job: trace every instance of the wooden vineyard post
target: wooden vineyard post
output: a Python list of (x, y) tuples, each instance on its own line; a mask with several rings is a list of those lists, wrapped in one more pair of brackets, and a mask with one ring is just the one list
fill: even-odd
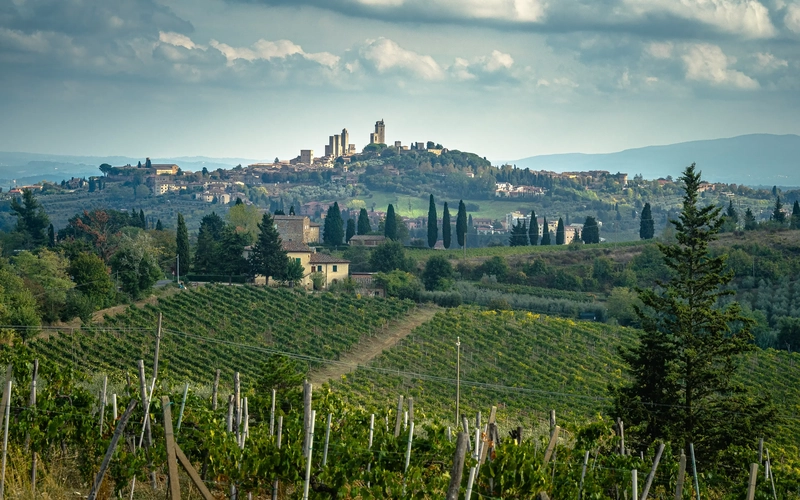
[(758, 463), (759, 465), (763, 464), (763, 457), (764, 443), (764, 439), (763, 437), (759, 439), (758, 448)]
[[(3, 396), (3, 419), (2, 417), (3, 429), (2, 462), (0, 473), (0, 500), (5, 499), (4, 495), (5, 475), (7, 458), (8, 444), (8, 435), (10, 415), (10, 409), (12, 382), (10, 375), (5, 384)], [(11, 366), (9, 366), (9, 372), (11, 372)]]
[(304, 391), (303, 395), (304, 403), (304, 424), (303, 429), (304, 433), (303, 456), (308, 456), (308, 444), (309, 432), (311, 425), (312, 404), (313, 398), (313, 387), (311, 383), (305, 380), (304, 385)]
[(475, 440), (473, 452), (473, 457), (475, 460), (479, 460), (480, 456), (480, 436), (481, 432), (479, 427), (476, 426), (475, 431)]
[(240, 443), (241, 421), (242, 416), (241, 413), (242, 410), (241, 405), (241, 393), (240, 376), (239, 372), (235, 372), (234, 377), (234, 415), (233, 429), (238, 443)]
[(471, 451), (471, 444), (469, 438), (470, 434), (469, 431), (469, 427), (468, 420), (466, 416), (467, 415), (461, 415), (461, 416), (463, 431), (468, 437), (467, 442), (467, 447), (468, 451)]
[(398, 402), (397, 409), (395, 426), (394, 433), (394, 437), (399, 437), (401, 428), (403, 409), (403, 397), (401, 394), (398, 398)]
[(456, 342), (457, 350), (457, 366), (456, 389), (457, 387), (456, 396), (456, 415), (455, 413), (456, 421), (456, 428), (458, 425), (458, 421), (460, 413), (460, 347), (461, 343), (460, 341), (460, 337), (457, 337), (457, 344)]
[(466, 455), (467, 451), (467, 446), (471, 436), (466, 432), (460, 432), (457, 436), (456, 449), (454, 457), (453, 466), (451, 473), (451, 477), (447, 493), (446, 500), (458, 500)]
[[(496, 406), (492, 406), (489, 417), (487, 427), (488, 430), (488, 424), (494, 424), (496, 417), (496, 410), (497, 410)], [(487, 447), (484, 443), (481, 447), (480, 462), (481, 466), (485, 461), (487, 453)]]
[(560, 426), (555, 426), (551, 435), (549, 443), (546, 449), (543, 464), (546, 465), (548, 464), (554, 452), (560, 430)]
[(617, 418), (617, 425), (620, 438), (620, 443), (619, 454), (625, 456), (625, 449), (624, 428), (624, 424), (621, 418)]
[[(131, 399), (129, 404), (116, 426), (112, 439), (94, 482), (92, 489), (89, 494), (87, 500), (95, 500), (99, 489), (102, 483), (104, 476), (117, 445), (124, 431), (124, 429), (137, 403), (135, 399)], [(2, 498), (2, 494), (0, 491), (0, 498)]]
[(554, 409), (550, 409), (550, 432), (552, 433), (554, 429), (556, 426), (556, 414)]
[(777, 497), (773, 473), (769, 451), (770, 450), (766, 449), (766, 467), (768, 472), (768, 476), (770, 480), (771, 488), (774, 500), (777, 500)]
[(408, 397), (407, 399), (408, 413), (409, 419), (412, 423), (414, 420), (414, 402), (413, 397)]
[(218, 391), (220, 375), (221, 369), (216, 369), (215, 377), (213, 385), (212, 394), (212, 411), (216, 411), (218, 407)]
[(154, 358), (153, 373), (153, 380), (157, 379), (159, 359), (160, 343), (162, 331), (162, 314), (163, 313), (159, 312), (156, 341), (155, 348)]
[(673, 498), (676, 500), (682, 500), (684, 482), (685, 478), (686, 462), (686, 455), (682, 449), (679, 461), (679, 467), (676, 485), (675, 497)]
[(646, 500), (653, 481), (658, 466), (665, 446), (663, 443), (661, 443), (656, 454), (653, 464), (652, 468), (648, 476), (641, 496), (641, 500)]
[(405, 492), (407, 479), (407, 473), (410, 463), (411, 450), (412, 446), (414, 430), (414, 424), (412, 423), (409, 430), (409, 434), (407, 448), (405, 458), (404, 472), (403, 487), (403, 496), (405, 496)]
[(203, 482), (196, 470), (177, 444), (174, 445), (176, 457), (187, 473), (205, 500), (214, 500), (213, 496)]
[(180, 500), (180, 488), (176, 457), (174, 437), (171, 412), (171, 404), (168, 396), (163, 396), (162, 400), (164, 423), (164, 427), (166, 442), (167, 461), (170, 497), (173, 500)]
[(590, 452), (587, 450), (585, 453), (584, 461), (583, 463), (580, 482), (579, 487), (579, 500), (583, 498), (582, 497), (584, 482), (587, 469), (589, 456)]
[(118, 418), (118, 406), (117, 396), (115, 392), (113, 395), (112, 393), (112, 414), (115, 422)]
[(754, 500), (757, 479), (758, 471), (758, 463), (752, 463), (750, 467), (750, 474), (749, 479), (746, 500)]
[[(279, 416), (278, 420), (278, 424), (276, 440), (276, 445), (278, 450), (282, 449), (281, 448), (281, 442), (283, 422), (283, 416)], [(272, 496), (272, 500), (277, 500), (279, 484), (279, 480), (276, 478), (273, 483)]]
[(309, 494), (311, 464), (313, 456), (313, 446), (316, 410), (311, 410), (308, 440), (308, 447), (306, 461), (305, 481), (304, 484), (303, 500), (308, 500)]

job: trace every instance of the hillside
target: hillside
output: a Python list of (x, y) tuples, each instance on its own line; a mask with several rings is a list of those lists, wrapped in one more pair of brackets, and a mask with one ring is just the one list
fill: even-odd
[(613, 172), (627, 172), (631, 177), (635, 174), (642, 174), (646, 180), (673, 175), (688, 164), (695, 162), (702, 171), (705, 181), (768, 186), (800, 186), (800, 136), (791, 135), (752, 134), (730, 138), (694, 141), (667, 145), (643, 147), (605, 154), (582, 154), (576, 153), (534, 156), (509, 162), (519, 167), (560, 172), (569, 171), (605, 170)]

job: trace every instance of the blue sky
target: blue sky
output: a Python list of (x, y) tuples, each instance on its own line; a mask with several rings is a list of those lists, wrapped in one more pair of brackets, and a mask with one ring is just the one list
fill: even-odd
[(322, 152), (328, 136), (348, 127), (352, 142), (362, 148), (376, 119), (386, 120), (387, 141), (432, 141), (499, 160), (563, 152), (607, 152), (641, 146), (754, 133), (800, 133), (800, 0), (352, 0), (8, 0), (0, 8), (0, 150), (64, 154), (151, 156), (204, 155), (267, 159), (294, 157), (302, 147)]

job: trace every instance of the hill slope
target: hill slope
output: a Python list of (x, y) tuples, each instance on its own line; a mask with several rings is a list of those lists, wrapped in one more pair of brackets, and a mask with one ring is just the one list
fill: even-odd
[(643, 147), (605, 154), (563, 154), (534, 156), (509, 162), (519, 167), (560, 172), (567, 171), (605, 170), (613, 172), (627, 172), (631, 178), (636, 174), (642, 174), (646, 180), (671, 175), (675, 177), (688, 164), (696, 162), (703, 173), (704, 179), (710, 181), (754, 185), (800, 186), (800, 135), (753, 134), (721, 139), (694, 141), (668, 145)]

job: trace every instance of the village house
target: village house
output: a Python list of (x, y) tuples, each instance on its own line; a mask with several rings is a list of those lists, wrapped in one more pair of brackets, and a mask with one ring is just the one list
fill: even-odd
[(320, 242), (320, 225), (316, 223), (312, 223), (308, 216), (299, 215), (274, 215), (273, 218), (275, 225), (282, 240), (289, 241), (301, 242), (305, 244)]

